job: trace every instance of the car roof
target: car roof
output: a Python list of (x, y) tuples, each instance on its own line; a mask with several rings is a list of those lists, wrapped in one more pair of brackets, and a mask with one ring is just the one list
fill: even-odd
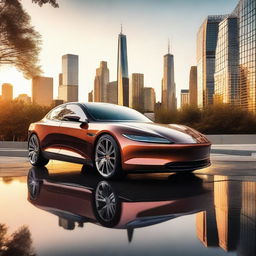
[[(111, 106), (115, 106), (128, 108), (130, 107), (122, 106), (117, 104), (102, 102), (67, 102), (63, 104), (62, 105), (64, 106), (68, 104), (71, 104), (82, 105), (86, 107), (90, 105), (99, 105), (103, 106), (106, 105)], [(59, 106), (61, 106), (60, 104)]]

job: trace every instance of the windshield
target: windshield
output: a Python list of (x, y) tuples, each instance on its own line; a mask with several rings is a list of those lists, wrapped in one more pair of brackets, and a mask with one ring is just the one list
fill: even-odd
[(112, 104), (100, 103), (90, 103), (85, 105), (89, 113), (95, 120), (102, 121), (128, 121), (147, 122), (151, 122), (149, 119), (142, 114), (130, 108), (116, 105)]

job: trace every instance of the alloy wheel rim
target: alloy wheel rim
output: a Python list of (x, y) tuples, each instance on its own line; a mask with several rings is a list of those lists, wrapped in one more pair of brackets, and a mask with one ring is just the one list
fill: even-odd
[(39, 150), (39, 144), (37, 139), (36, 136), (32, 136), (30, 139), (29, 144), (29, 159), (32, 164), (33, 164), (37, 161)]
[(97, 169), (102, 176), (107, 177), (111, 176), (114, 172), (115, 171), (116, 159), (116, 153), (115, 148), (111, 141), (108, 139), (101, 139), (97, 145), (95, 155), (95, 161)]
[(35, 176), (33, 172), (30, 172), (28, 176), (28, 188), (30, 196), (31, 199), (35, 199), (37, 197), (39, 189), (39, 183), (34, 176)]
[(101, 181), (103, 182), (100, 182), (96, 189), (95, 197), (96, 203), (96, 209), (99, 216), (103, 221), (108, 222), (112, 221), (114, 218), (116, 214), (117, 204), (116, 196), (112, 188), (106, 181)]

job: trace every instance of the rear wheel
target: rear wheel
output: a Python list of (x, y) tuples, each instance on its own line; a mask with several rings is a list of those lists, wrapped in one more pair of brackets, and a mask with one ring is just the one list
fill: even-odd
[(104, 136), (100, 137), (96, 145), (95, 152), (95, 166), (100, 175), (107, 179), (116, 178), (123, 176), (123, 171), (121, 167), (121, 160), (119, 148), (116, 142), (112, 136), (108, 135), (102, 135)]
[(48, 159), (44, 158), (41, 151), (40, 146), (39, 140), (36, 134), (34, 134), (30, 136), (28, 144), (28, 155), (30, 163), (34, 166), (45, 166), (49, 161)]

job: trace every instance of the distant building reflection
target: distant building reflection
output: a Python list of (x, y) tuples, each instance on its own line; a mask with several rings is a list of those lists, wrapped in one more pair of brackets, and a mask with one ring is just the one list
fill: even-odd
[(196, 218), (196, 234), (199, 241), (206, 247), (218, 247), (227, 252), (233, 252), (237, 255), (242, 256), (256, 255), (256, 182), (250, 181), (242, 181), (236, 176), (220, 176), (184, 174), (174, 174), (162, 179), (150, 179), (131, 178), (115, 181), (107, 181), (96, 175), (86, 172), (86, 168), (82, 168), (82, 173), (76, 172), (67, 174), (63, 173), (49, 173), (47, 168), (34, 167), (29, 170), (28, 177), (28, 201), (37, 208), (57, 216), (59, 227), (68, 230), (74, 230), (80, 227), (86, 227), (86, 222), (112, 229), (122, 229), (127, 231), (128, 242), (132, 242), (133, 236), (137, 229), (155, 225), (169, 221), (173, 221), (177, 218), (193, 214)]
[(204, 246), (209, 247), (214, 247), (218, 246), (218, 236), (217, 229), (215, 212), (213, 208), (210, 208), (209, 210), (196, 214), (196, 231), (198, 239), (202, 242)]
[(214, 190), (212, 204), (203, 212), (196, 214), (197, 238), (207, 247), (219, 247), (226, 251), (237, 251), (237, 255), (241, 255), (245, 256), (250, 255), (256, 255), (256, 248), (255, 244), (256, 238), (256, 182), (244, 182), (231, 180), (231, 178), (222, 176), (214, 176)]
[(256, 255), (256, 184), (255, 182), (247, 181), (248, 182), (243, 182), (242, 187), (242, 205), (240, 217), (240, 239), (238, 249), (238, 255), (245, 255), (243, 256), (252, 255)]

